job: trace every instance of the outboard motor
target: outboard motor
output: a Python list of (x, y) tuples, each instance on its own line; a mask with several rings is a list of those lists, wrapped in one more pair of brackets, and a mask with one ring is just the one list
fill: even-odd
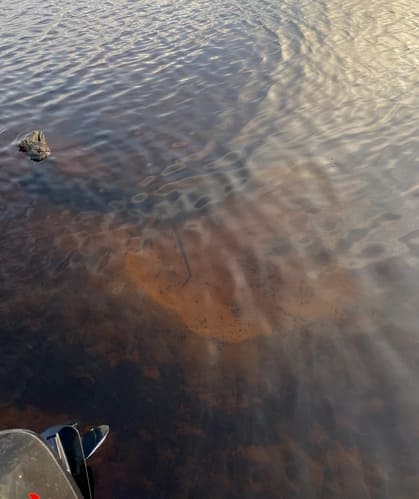
[(0, 499), (93, 499), (93, 484), (90, 472), (86, 462), (104, 441), (109, 433), (109, 426), (103, 425), (91, 429), (81, 436), (77, 428), (77, 424), (55, 426), (48, 429), (40, 435), (28, 430), (18, 429), (0, 431)]

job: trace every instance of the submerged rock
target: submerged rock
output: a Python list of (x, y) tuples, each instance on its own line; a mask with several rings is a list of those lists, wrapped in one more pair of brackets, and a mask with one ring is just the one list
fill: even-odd
[(19, 142), (19, 150), (27, 153), (32, 160), (37, 161), (41, 161), (45, 159), (50, 153), (50, 149), (47, 143), (44, 131), (34, 130)]

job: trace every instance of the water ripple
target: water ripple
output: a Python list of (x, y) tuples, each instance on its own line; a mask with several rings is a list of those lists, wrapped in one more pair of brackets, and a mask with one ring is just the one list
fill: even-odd
[[(99, 474), (99, 496), (267, 498), (283, 497), (413, 497), (417, 494), (418, 404), (415, 393), (418, 376), (417, 308), (419, 261), (419, 132), (418, 53), (419, 10), (414, 0), (329, 0), (157, 1), (113, 0), (78, 3), (57, 0), (6, 2), (2, 14), (0, 92), (0, 221), (3, 235), (0, 251), (0, 321), (1, 377), (12, 381), (0, 388), (1, 424), (56, 423), (57, 414), (90, 423), (96, 416), (110, 421), (116, 436)], [(31, 129), (44, 128), (53, 154), (36, 166), (17, 150), (18, 140)], [(77, 407), (68, 407), (70, 389)]]

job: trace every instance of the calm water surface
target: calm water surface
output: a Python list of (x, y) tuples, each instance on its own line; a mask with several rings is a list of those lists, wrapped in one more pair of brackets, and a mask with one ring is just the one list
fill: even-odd
[[(0, 375), (0, 427), (23, 425), (39, 430), (50, 424), (74, 419), (83, 424), (108, 422), (114, 432), (95, 460), (99, 498), (411, 498), (419, 495), (419, 85), (419, 6), (415, 0), (309, 0), (173, 1), (41, 2), (4, 0), (0, 36)], [(45, 129), (53, 154), (43, 163), (32, 163), (16, 148), (17, 140), (34, 128)]]

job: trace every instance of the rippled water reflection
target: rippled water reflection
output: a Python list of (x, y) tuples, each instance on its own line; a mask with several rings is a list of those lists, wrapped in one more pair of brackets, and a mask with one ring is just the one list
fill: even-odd
[[(419, 270), (419, 178), (418, 5), (411, 0), (336, 1), (142, 2), (116, 0), (85, 5), (6, 1), (1, 32), (0, 213), (2, 237), (0, 256), (1, 425), (40, 428), (57, 421), (108, 422), (113, 428), (112, 440), (96, 461), (99, 497), (346, 498), (414, 498), (419, 488), (418, 312)], [(47, 161), (36, 165), (17, 152), (16, 141), (35, 127), (45, 129), (53, 153)]]

